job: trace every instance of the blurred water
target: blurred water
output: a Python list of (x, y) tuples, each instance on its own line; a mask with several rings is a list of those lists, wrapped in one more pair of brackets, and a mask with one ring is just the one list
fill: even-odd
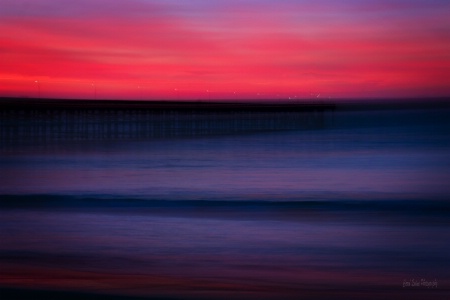
[[(0, 216), (0, 285), (5, 286), (77, 290), (125, 294), (212, 297), (249, 296), (276, 298), (280, 296), (330, 298), (329, 289), (338, 289), (345, 297), (362, 299), (384, 295), (409, 295), (413, 291), (417, 297), (447, 297), (450, 286), (450, 203), (450, 123), (447, 109), (339, 111), (325, 115), (325, 126), (315, 129), (127, 140), (51, 142), (4, 148), (0, 160), (0, 194), (2, 198)], [(422, 287), (413, 290), (403, 287), (405, 281), (422, 279), (439, 282), (438, 288), (430, 291)]]
[(397, 198), (411, 193), (416, 197), (446, 197), (450, 191), (450, 164), (449, 151), (450, 145), (448, 111), (399, 111), (337, 112), (328, 114), (328, 127), (315, 130), (280, 131), (250, 134), (212, 135), (194, 138), (167, 138), (126, 141), (53, 143), (47, 142), (14, 148), (3, 153), (0, 159), (1, 171), (0, 194), (81, 194), (114, 195), (165, 198), (202, 198), (245, 197), (259, 195), (263, 197), (335, 197), (340, 198), (344, 195), (357, 194), (358, 199), (391, 196)]

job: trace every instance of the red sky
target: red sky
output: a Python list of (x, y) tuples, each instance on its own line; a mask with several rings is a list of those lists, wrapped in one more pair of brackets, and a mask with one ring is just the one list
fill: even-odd
[(131, 0), (127, 1), (99, 0), (0, 0), (0, 96), (49, 97), (113, 99), (250, 99), (327, 98), (342, 98), (450, 96), (450, 0), (349, 0), (343, 1), (321, 0), (260, 0)]

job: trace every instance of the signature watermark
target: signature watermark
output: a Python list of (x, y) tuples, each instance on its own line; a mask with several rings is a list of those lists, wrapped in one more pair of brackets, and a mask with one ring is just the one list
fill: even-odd
[(403, 288), (424, 288), (433, 289), (438, 288), (438, 282), (436, 279), (432, 280), (428, 280), (423, 278), (419, 279), (413, 279), (404, 279), (403, 282)]

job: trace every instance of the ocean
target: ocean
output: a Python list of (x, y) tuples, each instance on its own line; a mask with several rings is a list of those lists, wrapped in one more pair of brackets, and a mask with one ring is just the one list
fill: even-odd
[[(450, 296), (450, 116), (448, 106), (428, 106), (417, 107), (339, 108), (319, 113), (320, 117), (307, 126), (275, 126), (284, 123), (283, 118), (273, 121), (268, 112), (233, 116), (233, 121), (222, 121), (217, 129), (203, 130), (202, 120), (188, 131), (161, 131), (157, 134), (127, 134), (139, 130), (155, 130), (132, 125), (123, 127), (117, 135), (96, 134), (101, 125), (83, 128), (83, 135), (76, 135), (69, 125), (54, 138), (48, 138), (48, 130), (39, 130), (40, 138), (31, 130), (20, 129), (10, 136), (4, 122), (0, 150), (0, 291), (1, 299), (39, 295), (47, 297), (90, 296), (177, 299), (375, 299), (383, 298), (446, 299)], [(263, 123), (257, 114), (264, 114)]]

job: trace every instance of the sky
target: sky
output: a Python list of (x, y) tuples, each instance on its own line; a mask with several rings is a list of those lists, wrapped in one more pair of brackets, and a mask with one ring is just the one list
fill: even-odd
[(99, 99), (192, 99), (203, 100), (226, 99), (283, 99), (450, 97), (450, 0), (182, 0), (0, 0), (0, 96)]

